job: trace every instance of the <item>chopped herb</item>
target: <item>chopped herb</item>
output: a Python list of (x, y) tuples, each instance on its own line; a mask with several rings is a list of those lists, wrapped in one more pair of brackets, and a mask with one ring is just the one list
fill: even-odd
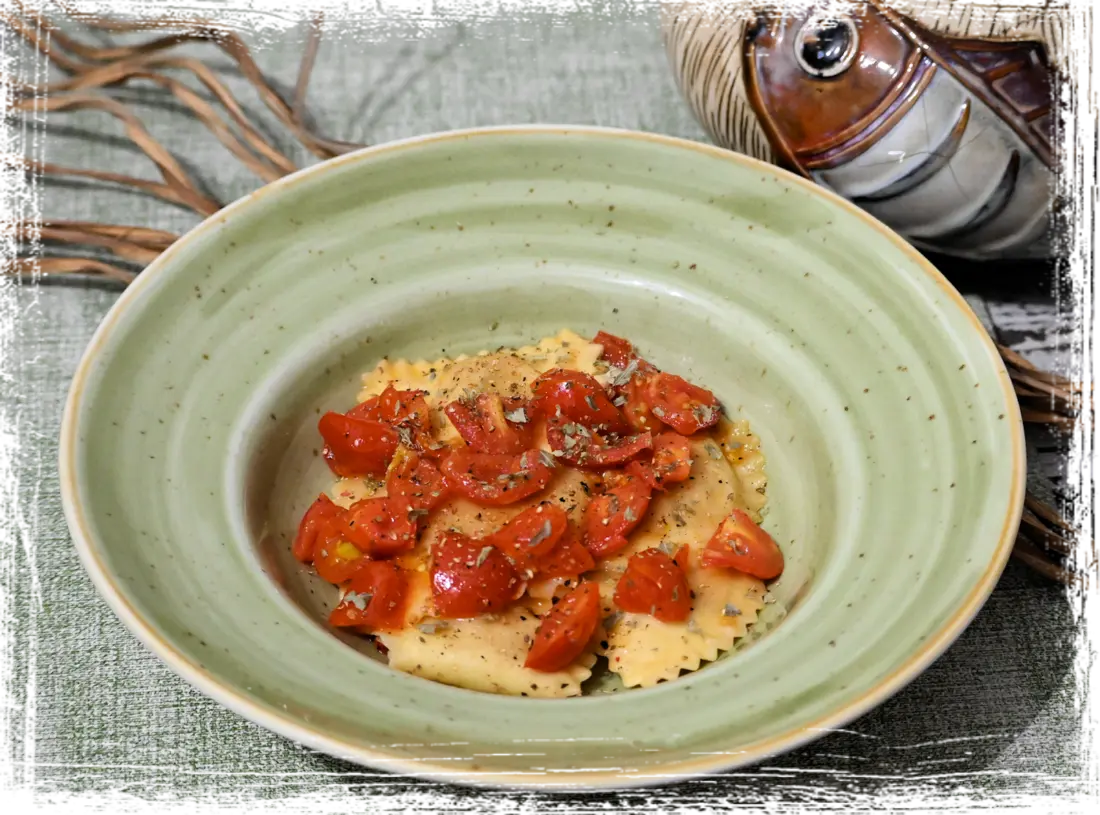
[(613, 405), (620, 407), (624, 406), (627, 402), (625, 395), (620, 395), (613, 400)]
[(613, 366), (609, 370), (612, 375), (609, 383), (615, 386), (620, 386), (628, 383), (638, 368), (638, 361), (634, 359), (623, 369), (619, 369)]
[(679, 598), (679, 591), (678, 586), (674, 586), (672, 593), (672, 601), (677, 602)]
[(662, 540), (657, 548), (664, 553), (670, 557), (672, 557), (674, 553), (674, 546), (670, 541), (666, 540)]
[(737, 608), (730, 604), (726, 604), (722, 612), (723, 616), (729, 617), (740, 616), (742, 612)]
[(589, 408), (594, 411), (598, 409), (594, 399), (591, 395), (585, 395), (585, 401)]
[(762, 600), (765, 604), (773, 604), (776, 602), (776, 598), (769, 591), (763, 595)]
[(546, 520), (543, 525), (531, 539), (529, 543), (529, 547), (534, 547), (548, 538), (552, 532), (552, 525), (550, 521)]
[(622, 617), (622, 612), (618, 611), (615, 611), (603, 619), (603, 627), (607, 630), (609, 630), (617, 624)]
[(542, 464), (548, 467), (552, 467), (557, 466), (553, 456), (545, 450), (539, 450), (539, 457)]
[(487, 558), (493, 551), (493, 547), (488, 545), (483, 547), (480, 551), (476, 561), (476, 566), (480, 567), (484, 563)]
[(407, 427), (399, 427), (396, 428), (401, 444), (409, 448), (413, 447), (413, 442), (411, 434)]
[(372, 598), (371, 593), (357, 593), (353, 591), (349, 591), (343, 598), (344, 602), (349, 602), (360, 611), (364, 611)]
[(705, 446), (708, 454), (712, 459), (719, 460), (722, 458), (722, 454), (718, 447), (713, 444), (709, 443)]
[(409, 519), (415, 519), (420, 517), (427, 516), (430, 512), (426, 509), (417, 508), (415, 509), (410, 509), (408, 515)]
[(448, 627), (446, 621), (434, 621), (419, 624), (417, 627), (420, 632), (426, 634), (433, 635), (440, 629)]
[(524, 407), (520, 407), (515, 410), (507, 412), (504, 415), (507, 420), (514, 423), (526, 423), (528, 420)]
[(662, 408), (658, 407), (653, 407), (652, 412), (659, 418), (664, 418), (666, 414)]
[(627, 507), (624, 512), (624, 519), (628, 522), (633, 522), (637, 520), (637, 516), (632, 507)]

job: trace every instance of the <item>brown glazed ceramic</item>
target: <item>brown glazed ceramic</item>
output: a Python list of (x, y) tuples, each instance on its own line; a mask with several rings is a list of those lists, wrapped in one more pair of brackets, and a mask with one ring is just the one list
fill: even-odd
[(675, 73), (698, 118), (717, 143), (790, 168), (848, 197), (924, 249), (981, 260), (1053, 257), (1080, 253), (1094, 244), (1100, 213), (1100, 169), (1086, 142), (1096, 138), (1096, 7), (1075, 2), (984, 3), (955, 0), (661, 0), (664, 33)]

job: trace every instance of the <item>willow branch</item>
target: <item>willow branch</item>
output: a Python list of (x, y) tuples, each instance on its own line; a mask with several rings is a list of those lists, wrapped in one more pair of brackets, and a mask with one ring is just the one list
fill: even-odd
[[(143, 21), (136, 23), (119, 23), (81, 17), (84, 22), (92, 27), (115, 31), (130, 31), (169, 28), (192, 27), (192, 31), (182, 34), (174, 34), (136, 45), (107, 48), (97, 48), (78, 43), (66, 37), (74, 52), (91, 61), (125, 60), (138, 55), (152, 53), (186, 41), (208, 41), (215, 44), (234, 60), (243, 75), (253, 86), (266, 106), (295, 136), (305, 147), (320, 158), (325, 159), (361, 148), (364, 145), (329, 139), (316, 135), (305, 125), (300, 113), (287, 103), (266, 78), (253, 58), (247, 46), (236, 32), (217, 28), (204, 21)], [(88, 70), (88, 66), (79, 66), (72, 72), (79, 73)]]
[(210, 215), (222, 208), (217, 203), (207, 199), (208, 203), (200, 205), (174, 188), (166, 184), (117, 173), (65, 166), (40, 162), (27, 158), (23, 158), (24, 165), (29, 172), (50, 176), (87, 178), (136, 189), (171, 203), (186, 207), (203, 216)]
[(59, 276), (75, 274), (91, 274), (116, 280), (128, 285), (135, 279), (136, 273), (118, 266), (92, 258), (74, 257), (44, 257), (40, 258), (16, 258), (4, 268), (4, 274), (25, 278), (39, 276)]
[[(78, 224), (68, 224), (63, 221), (50, 224), (35, 224), (0, 217), (0, 240), (16, 243), (56, 243), (95, 246), (134, 263), (146, 264), (151, 263), (164, 251), (163, 247), (144, 245), (138, 241), (126, 239), (129, 227), (112, 227), (106, 224), (97, 229)], [(110, 234), (112, 230), (117, 234)]]
[(121, 121), (128, 136), (157, 166), (166, 183), (192, 207), (209, 214), (221, 208), (221, 204), (201, 193), (197, 185), (183, 169), (169, 151), (148, 132), (135, 115), (119, 102), (103, 95), (81, 92), (74, 92), (59, 96), (18, 100), (11, 107), (15, 110), (33, 110), (60, 111), (76, 109), (96, 109), (110, 114)]
[(307, 94), (309, 81), (316, 61), (322, 34), (322, 28), (324, 17), (323, 13), (317, 13), (310, 23), (309, 34), (300, 64), (293, 102), (291, 109), (294, 116), (300, 121), (304, 114), (305, 100)]

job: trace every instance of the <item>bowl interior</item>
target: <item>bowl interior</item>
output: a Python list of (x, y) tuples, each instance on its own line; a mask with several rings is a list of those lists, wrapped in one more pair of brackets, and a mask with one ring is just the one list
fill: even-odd
[[(211, 220), (167, 253), (108, 316), (74, 385), (62, 462), (70, 522), (90, 572), (126, 621), (180, 672), (234, 709), (294, 739), (373, 766), (522, 783), (600, 784), (726, 766), (790, 746), (867, 709), (942, 651), (979, 607), (1001, 571), (1018, 520), (1023, 461), (1018, 411), (995, 350), (957, 294), (895, 236), (834, 197), (769, 166), (688, 142), (611, 131), (535, 129), (444, 135), (344, 157), (268, 187)], [(392, 671), (366, 649), (349, 647), (320, 622), (336, 591), (310, 578), (288, 555), (299, 514), (332, 479), (317, 452), (316, 415), (352, 404), (362, 374), (382, 356), (429, 358), (527, 342), (565, 327), (586, 335), (603, 328), (634, 340), (655, 364), (707, 384), (761, 436), (769, 473), (767, 526), (790, 562), (751, 641), (726, 659), (659, 687), (564, 700), (513, 699), (451, 688)]]

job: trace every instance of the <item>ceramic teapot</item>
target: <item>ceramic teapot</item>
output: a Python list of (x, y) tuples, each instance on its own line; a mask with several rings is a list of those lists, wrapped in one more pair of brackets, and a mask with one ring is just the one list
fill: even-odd
[(946, 0), (906, 3), (895, 0), (769, 4), (747, 0), (680, 2), (662, 5), (665, 43), (676, 79), (698, 119), (717, 144), (783, 166), (837, 192), (892, 227), (919, 248), (972, 259), (1035, 259), (1049, 255), (1053, 168), (1052, 132), (1057, 118), (1051, 87), (1063, 66), (1066, 21), (1063, 10), (1007, 9)]

